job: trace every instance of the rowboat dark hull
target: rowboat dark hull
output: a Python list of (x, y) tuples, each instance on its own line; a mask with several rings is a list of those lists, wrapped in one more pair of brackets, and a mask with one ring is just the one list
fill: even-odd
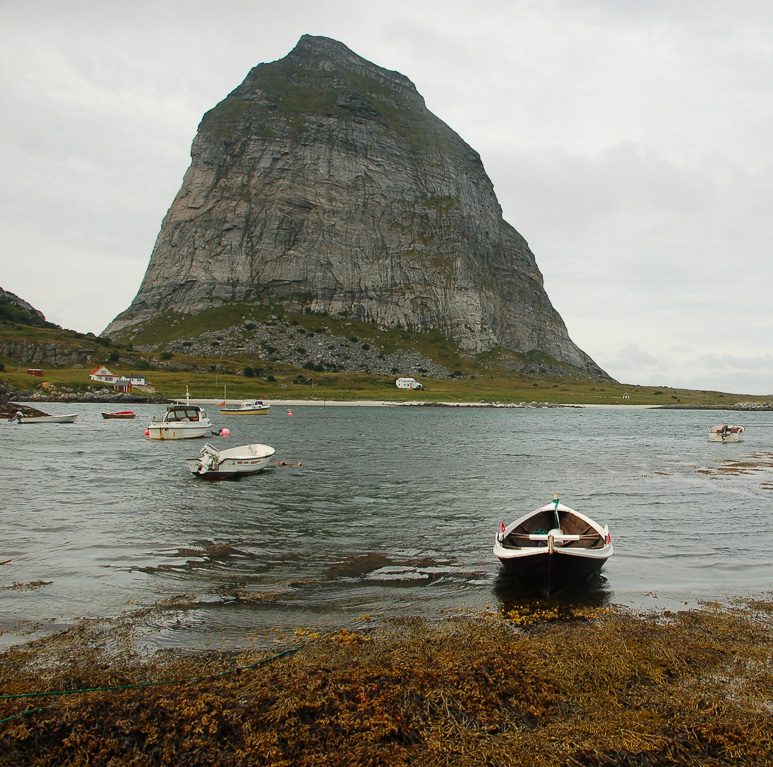
[(134, 419), (136, 415), (133, 411), (123, 411), (122, 412), (108, 413), (102, 413), (103, 419)]
[(569, 555), (565, 552), (555, 551), (551, 553), (546, 551), (523, 558), (502, 560), (502, 564), (507, 575), (518, 579), (518, 582), (531, 589), (542, 591), (552, 595), (565, 590), (578, 590), (599, 581), (600, 572), (606, 561), (597, 558), (591, 559), (577, 555)]
[(603, 527), (587, 516), (564, 505), (556, 497), (553, 502), (524, 515), (508, 526), (502, 525), (495, 539), (493, 553), (497, 556), (508, 575), (516, 577), (525, 587), (542, 591), (552, 595), (568, 589), (581, 589), (598, 579), (601, 570), (613, 551), (608, 526)]

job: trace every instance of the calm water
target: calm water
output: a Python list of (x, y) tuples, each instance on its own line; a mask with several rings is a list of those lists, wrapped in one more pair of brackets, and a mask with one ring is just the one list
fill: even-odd
[[(491, 549), (498, 525), (551, 500), (556, 489), (564, 502), (610, 526), (616, 553), (603, 570), (607, 581), (595, 599), (638, 609), (695, 607), (700, 601), (763, 594), (773, 587), (771, 516), (773, 470), (762, 465), (773, 458), (773, 412), (740, 414), (629, 409), (509, 409), (318, 406), (274, 407), (270, 416), (227, 417), (210, 407), (214, 424), (231, 428), (231, 438), (212, 437), (214, 445), (232, 446), (257, 441), (276, 446), (277, 458), (303, 466), (276, 468), (237, 482), (205, 483), (191, 477), (183, 458), (196, 454), (204, 441), (150, 442), (142, 434), (150, 417), (164, 407), (137, 406), (135, 421), (102, 421), (100, 405), (47, 405), (48, 413), (80, 412), (76, 425), (18, 426), (0, 422), (2, 453), (0, 543), (0, 579), (0, 647), (45, 633), (85, 616), (112, 616), (177, 597), (176, 609), (165, 610), (150, 643), (156, 646), (206, 647), (224, 640), (239, 644), (270, 631), (340, 625), (366, 613), (439, 614), (441, 610), (501, 608), (521, 596), (503, 579)], [(727, 420), (746, 426), (745, 440), (737, 445), (708, 443), (707, 427)], [(716, 474), (726, 460), (743, 460), (757, 467), (748, 473)]]

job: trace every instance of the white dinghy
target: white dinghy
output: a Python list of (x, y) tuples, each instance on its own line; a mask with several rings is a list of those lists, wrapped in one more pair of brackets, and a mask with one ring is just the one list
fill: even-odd
[(19, 411), (7, 421), (22, 424), (34, 424), (57, 423), (75, 423), (79, 414), (49, 415), (31, 416), (25, 415)]

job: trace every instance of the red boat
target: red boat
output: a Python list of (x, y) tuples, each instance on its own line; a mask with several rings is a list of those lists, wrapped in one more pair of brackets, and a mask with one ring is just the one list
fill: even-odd
[(132, 411), (118, 411), (120, 412), (108, 413), (103, 412), (102, 415), (103, 419), (131, 419), (135, 418), (135, 413)]

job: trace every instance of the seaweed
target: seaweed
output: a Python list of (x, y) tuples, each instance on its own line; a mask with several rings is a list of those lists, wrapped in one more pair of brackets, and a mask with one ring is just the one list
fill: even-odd
[[(325, 635), (301, 629), (281, 653), (267, 648), (233, 652), (148, 652), (137, 639), (139, 621), (89, 621), (56, 636), (11, 648), (0, 655), (0, 761), (7, 765), (103, 764), (246, 765), (763, 765), (773, 761), (773, 742), (771, 601), (751, 600), (727, 606), (705, 605), (698, 610), (637, 615), (615, 609), (541, 610), (458, 614), (435, 621), (417, 618), (368, 619)], [(9, 696), (77, 689), (95, 691), (34, 697)]]

